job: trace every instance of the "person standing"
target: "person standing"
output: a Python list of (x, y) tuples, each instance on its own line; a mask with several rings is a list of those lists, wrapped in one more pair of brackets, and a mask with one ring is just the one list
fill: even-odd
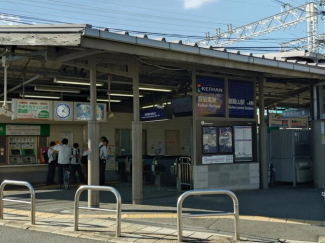
[(105, 176), (106, 164), (106, 160), (108, 157), (108, 151), (107, 149), (108, 141), (106, 138), (102, 140), (102, 145), (100, 145), (99, 150), (100, 168), (100, 185), (104, 185), (105, 183)]
[(77, 183), (76, 172), (78, 172), (78, 176), (81, 183), (85, 183), (84, 177), (82, 171), (80, 163), (80, 153), (79, 144), (74, 142), (72, 151), (71, 166), (71, 174), (72, 178), (74, 181), (74, 183)]
[(55, 142), (52, 141), (50, 144), (50, 146), (46, 153), (47, 153), (48, 163), (48, 168), (47, 183), (45, 184), (50, 185), (56, 184), (54, 182), (54, 180), (55, 174), (57, 162), (57, 155), (54, 150)]
[(88, 173), (88, 153), (89, 155), (88, 145), (85, 145), (84, 151), (82, 155), (80, 160), (83, 174), (85, 179), (85, 181), (87, 181)]
[(71, 156), (71, 149), (68, 145), (68, 139), (64, 138), (61, 143), (63, 143), (57, 145), (53, 147), (54, 150), (59, 152), (58, 159), (58, 168), (59, 166), (58, 173), (58, 178), (59, 184), (58, 188), (61, 189), (61, 185), (63, 184), (63, 172), (64, 168), (68, 169), (69, 167)]

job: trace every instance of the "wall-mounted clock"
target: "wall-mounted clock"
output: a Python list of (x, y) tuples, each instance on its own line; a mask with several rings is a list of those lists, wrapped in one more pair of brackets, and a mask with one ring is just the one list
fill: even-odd
[(59, 103), (55, 108), (55, 112), (57, 116), (61, 119), (68, 119), (71, 115), (71, 108), (69, 104), (65, 103)]

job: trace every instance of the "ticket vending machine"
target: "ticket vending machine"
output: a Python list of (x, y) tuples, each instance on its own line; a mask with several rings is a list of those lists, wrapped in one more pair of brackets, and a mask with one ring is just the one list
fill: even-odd
[(13, 137), (8, 137), (9, 147), (8, 145), (9, 151), (9, 164), (33, 164), (37, 163), (36, 153), (37, 147), (37, 137), (20, 137), (17, 136)]

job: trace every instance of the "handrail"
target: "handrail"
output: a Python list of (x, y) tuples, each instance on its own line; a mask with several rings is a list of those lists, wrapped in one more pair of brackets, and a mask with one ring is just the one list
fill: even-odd
[(182, 215), (182, 211), (183, 203), (186, 198), (190, 196), (209, 195), (227, 195), (232, 198), (234, 207), (234, 212), (232, 213), (214, 213), (200, 214), (200, 216), (212, 216), (221, 215), (219, 216), (226, 215), (233, 215), (235, 219), (235, 241), (240, 240), (239, 227), (239, 203), (237, 198), (235, 194), (232, 192), (228, 190), (192, 190), (184, 193), (178, 198), (177, 207), (177, 218), (178, 238), (179, 242), (182, 242), (183, 238), (183, 218), (186, 217), (194, 217), (198, 216), (196, 214), (192, 214)]
[[(35, 191), (33, 187), (29, 182), (21, 181), (6, 180), (2, 182), (0, 188), (0, 219), (3, 219), (3, 201), (16, 202), (18, 203), (31, 204), (31, 224), (35, 226)], [(30, 190), (31, 197), (31, 201), (29, 202), (19, 200), (9, 199), (4, 199), (3, 196), (4, 198), (3, 192), (6, 185), (10, 185), (25, 186)]]
[[(75, 219), (74, 230), (78, 232), (79, 216), (79, 209), (80, 209), (92, 210), (97, 211), (116, 212), (117, 224), (116, 237), (120, 237), (121, 235), (121, 203), (122, 205), (120, 193), (115, 189), (116, 188), (105, 186), (100, 186), (84, 185), (86, 186), (82, 186), (76, 191), (74, 203), (74, 213)], [(111, 192), (115, 195), (116, 199), (116, 210), (102, 209), (98, 208), (84, 207), (80, 207), (79, 204), (80, 195), (84, 190), (105, 191)]]

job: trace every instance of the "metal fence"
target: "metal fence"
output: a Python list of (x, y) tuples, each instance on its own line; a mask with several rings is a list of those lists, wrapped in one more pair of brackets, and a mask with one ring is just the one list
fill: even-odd
[[(116, 232), (116, 237), (120, 237), (121, 235), (121, 203), (122, 205), (120, 193), (115, 189), (116, 188), (105, 186), (94, 186), (88, 185), (90, 186), (81, 186), (77, 191), (75, 195), (74, 206), (76, 207), (74, 208), (75, 222), (74, 227), (75, 231), (78, 231), (79, 219), (79, 209), (92, 210), (97, 211), (116, 212), (117, 227)], [(104, 209), (100, 208), (82, 207), (79, 206), (79, 201), (81, 193), (86, 190), (102, 191), (106, 191), (111, 192), (115, 195), (116, 199), (116, 210)]]
[[(4, 209), (3, 203), (4, 201), (11, 202), (26, 204), (30, 204), (31, 206), (31, 224), (35, 226), (35, 191), (33, 187), (30, 183), (23, 181), (16, 181), (10, 180), (6, 180), (2, 182), (0, 188), (0, 219), (3, 219), (3, 207)], [(30, 202), (18, 200), (2, 198), (4, 197), (4, 189), (6, 185), (10, 185), (23, 186), (27, 187), (30, 191), (31, 196), (31, 200)]]
[[(177, 218), (178, 238), (179, 242), (182, 242), (183, 238), (183, 218), (199, 217), (206, 216), (217, 216), (230, 215), (234, 216), (235, 222), (235, 241), (240, 240), (239, 227), (239, 203), (237, 198), (235, 194), (232, 192), (228, 190), (191, 190), (193, 191), (188, 191), (184, 193), (178, 198), (177, 207)], [(186, 198), (190, 196), (200, 196), (202, 195), (228, 195), (233, 200), (234, 212), (232, 213), (216, 213), (194, 214), (189, 214), (183, 215), (182, 213), (183, 203)]]
[(179, 190), (182, 190), (183, 186), (188, 187), (185, 189), (192, 189), (193, 182), (192, 177), (192, 170), (191, 159), (188, 157), (181, 157), (177, 160), (181, 161), (178, 163), (177, 174), (178, 181), (178, 185), (177, 185)]

